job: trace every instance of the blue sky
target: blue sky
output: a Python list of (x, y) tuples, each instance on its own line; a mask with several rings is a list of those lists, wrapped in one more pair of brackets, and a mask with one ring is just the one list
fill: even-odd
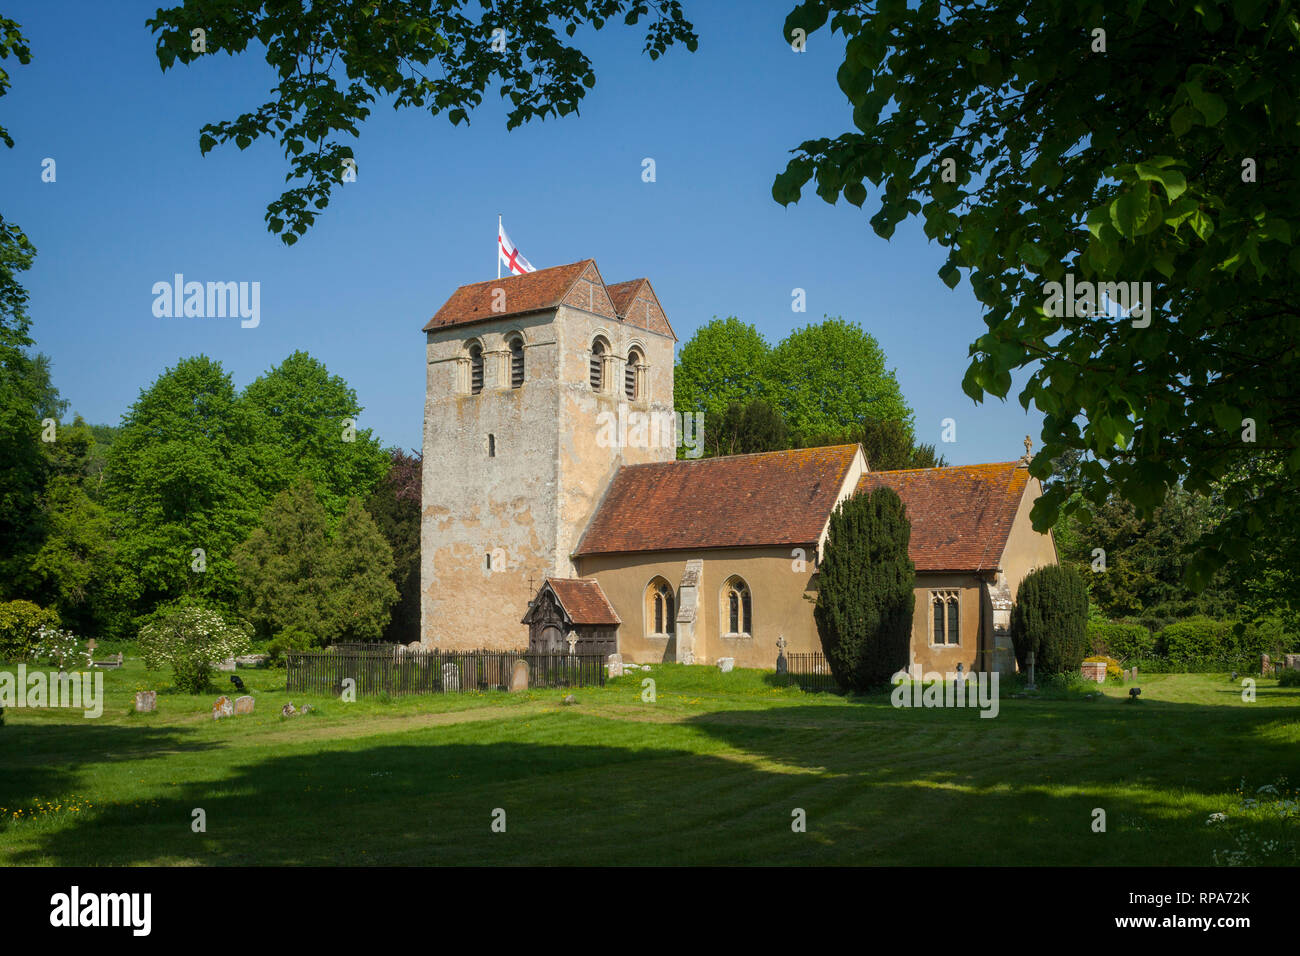
[[(960, 389), (969, 344), (984, 330), (977, 301), (965, 284), (951, 291), (936, 277), (944, 252), (910, 222), (887, 243), (866, 222), (875, 206), (827, 205), (807, 189), (801, 203), (784, 209), (770, 198), (771, 182), (799, 141), (848, 129), (851, 112), (835, 81), (842, 44), (825, 30), (813, 34), (804, 54), (793, 53), (781, 38), (781, 23), (794, 1), (685, 2), (701, 40), (696, 54), (677, 48), (655, 63), (640, 53), (642, 33), (616, 24), (578, 38), (598, 77), (577, 115), (505, 131), (505, 111), (492, 93), (467, 127), (380, 103), (354, 143), (358, 181), (342, 186), (306, 238), (290, 248), (264, 230), (263, 209), (279, 194), (288, 166), (271, 140), (199, 154), (198, 131), (205, 122), (229, 119), (268, 100), (274, 77), (255, 47), (234, 59), (222, 54), (162, 74), (146, 22), (157, 1), (7, 0), (3, 12), (20, 23), (34, 53), (27, 68), (7, 61), (14, 87), (0, 102), (0, 121), (17, 141), (15, 150), (0, 149), (0, 210), (25, 230), (40, 254), (26, 276), (37, 348), (51, 357), (56, 385), (74, 410), (93, 422), (116, 422), (145, 386), (180, 358), (202, 352), (221, 361), (240, 388), (296, 349), (305, 349), (350, 383), (366, 408), (360, 421), (386, 444), (420, 448), (423, 404), (423, 325), (458, 285), (494, 276), (497, 213), (522, 252), (539, 268), (594, 256), (607, 282), (649, 276), (682, 342), (714, 316), (738, 315), (774, 341), (827, 313), (858, 322), (879, 340), (916, 415), (917, 433), (955, 464), (1014, 459), (1040, 424), (1013, 399), (976, 406)], [(151, 287), (177, 273), (189, 280), (261, 282), (261, 324), (244, 330), (237, 319), (155, 318)], [(944, 418), (956, 420), (956, 443), (939, 442)], [(57, 182), (41, 182), (42, 159), (57, 162)], [(807, 313), (791, 312), (795, 287), (806, 289)], [(642, 182), (642, 160), (655, 159), (656, 182)]]

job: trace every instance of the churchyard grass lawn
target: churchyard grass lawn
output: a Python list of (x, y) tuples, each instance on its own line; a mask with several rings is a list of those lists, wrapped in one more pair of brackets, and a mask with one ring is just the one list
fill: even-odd
[[(1254, 703), (1225, 675), (1144, 675), (1140, 703), (1128, 703), (1126, 687), (1107, 685), (1099, 698), (1011, 699), (1006, 685), (997, 718), (980, 718), (976, 709), (894, 709), (887, 694), (849, 699), (778, 686), (770, 673), (665, 665), (576, 692), (577, 705), (563, 706), (561, 690), (415, 697), (345, 704), (331, 697), (291, 696), (316, 708), (308, 717), (282, 718), (284, 671), (239, 670), (257, 700), (256, 713), (214, 721), (209, 714), (217, 692), (193, 698), (170, 692), (132, 658), (123, 669), (106, 672), (104, 716), (85, 720), (78, 711), (7, 709), (0, 740), (0, 864), (400, 864), (921, 864), (1210, 865), (1217, 861), (1295, 864), (1300, 825), (1280, 797), (1250, 807), (1261, 785), (1288, 791), (1300, 783), (1300, 691), (1260, 679)], [(133, 692), (142, 687), (161, 687), (154, 714), (132, 713)], [(656, 680), (657, 701), (642, 702), (642, 679)], [(807, 833), (791, 832), (795, 807), (807, 814)], [(495, 808), (506, 810), (506, 833), (490, 829)], [(206, 812), (206, 833), (190, 828), (196, 808)], [(1106, 832), (1093, 832), (1095, 807), (1106, 811)]]

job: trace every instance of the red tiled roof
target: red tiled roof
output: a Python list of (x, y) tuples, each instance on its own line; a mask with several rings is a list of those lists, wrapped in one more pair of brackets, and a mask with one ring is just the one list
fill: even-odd
[(626, 316), (628, 308), (634, 299), (641, 285), (647, 281), (644, 277), (633, 280), (607, 285), (607, 290), (615, 309), (619, 316)]
[[(587, 259), (575, 263), (543, 269), (521, 275), (489, 280), (459, 287), (422, 329), (427, 332), (435, 329), (545, 310), (558, 306), (572, 285), (595, 260)], [(504, 311), (494, 311), (492, 305), (503, 300), (496, 289), (504, 291)]]
[(803, 545), (818, 542), (859, 445), (852, 444), (800, 450), (625, 466), (618, 471), (574, 554), (578, 555), (773, 545)]
[(1018, 467), (1019, 461), (992, 464), (865, 473), (859, 482), (857, 492), (869, 491), (882, 486), (892, 488), (904, 502), (911, 525), (910, 555), (918, 571), (979, 571), (997, 569), (1028, 481), (1028, 469)]
[(596, 580), (588, 578), (570, 579), (548, 578), (547, 582), (554, 592), (561, 606), (572, 622), (577, 625), (620, 625), (621, 621)]

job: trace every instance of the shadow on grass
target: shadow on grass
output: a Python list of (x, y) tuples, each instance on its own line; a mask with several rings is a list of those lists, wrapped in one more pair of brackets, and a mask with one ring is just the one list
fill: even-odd
[(206, 750), (221, 743), (193, 741), (191, 730), (162, 727), (109, 725), (87, 720), (85, 724), (69, 722), (7, 725), (0, 732), (0, 807), (19, 807), (36, 797), (46, 797), (65, 792), (76, 783), (77, 776), (87, 765), (118, 763), (161, 758), (172, 752)]
[[(980, 718), (977, 711), (894, 709), (883, 695), (854, 698), (850, 708), (808, 705), (708, 712), (669, 727), (642, 726), (581, 714), (534, 715), (532, 725), (489, 725), (414, 731), (409, 742), (364, 746), (360, 740), (309, 753), (268, 753), (250, 760), (245, 750), (220, 780), (184, 783), (142, 806), (114, 806), (53, 831), (33, 835), (11, 863), (115, 864), (180, 862), (283, 865), (380, 864), (1006, 864), (1205, 865), (1228, 842), (1223, 832), (1208, 832), (1204, 821), (1243, 776), (1262, 784), (1284, 771), (1299, 779), (1297, 756), (1261, 739), (1262, 729), (1294, 714), (1287, 706), (1221, 707), (1160, 701), (1003, 701), (999, 718)], [(483, 734), (530, 733), (534, 741), (482, 741)], [(1091, 831), (1097, 807), (1108, 813), (1107, 834)], [(807, 813), (807, 834), (791, 832), (794, 810)], [(493, 812), (506, 811), (507, 832), (492, 832)], [(195, 808), (206, 813), (207, 831), (190, 830)]]

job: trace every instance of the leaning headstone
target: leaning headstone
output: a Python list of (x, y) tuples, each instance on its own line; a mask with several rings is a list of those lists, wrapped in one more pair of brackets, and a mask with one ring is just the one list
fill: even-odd
[(732, 671), (735, 663), (734, 658), (730, 657), (719, 658), (717, 662), (720, 672), (727, 673)]
[(287, 717), (296, 716), (298, 713), (291, 701), (282, 706), (281, 715)]
[(521, 659), (515, 661), (510, 682), (510, 691), (524, 691), (528, 690), (529, 682), (529, 674), (527, 662)]
[(212, 713), (213, 719), (217, 719), (233, 715), (233, 705), (229, 697), (221, 696), (214, 704)]
[(442, 670), (442, 688), (443, 692), (459, 692), (460, 688), (460, 672), (456, 663), (452, 662), (448, 662), (443, 665)]
[(234, 703), (234, 714), (251, 714), (254, 710), (254, 697), (247, 695), (237, 697)]
[(140, 691), (135, 694), (135, 711), (141, 713), (154, 712), (156, 709), (156, 691)]
[(621, 653), (614, 653), (609, 655), (607, 659), (608, 673), (608, 677), (611, 678), (623, 676), (624, 672), (624, 666)]

